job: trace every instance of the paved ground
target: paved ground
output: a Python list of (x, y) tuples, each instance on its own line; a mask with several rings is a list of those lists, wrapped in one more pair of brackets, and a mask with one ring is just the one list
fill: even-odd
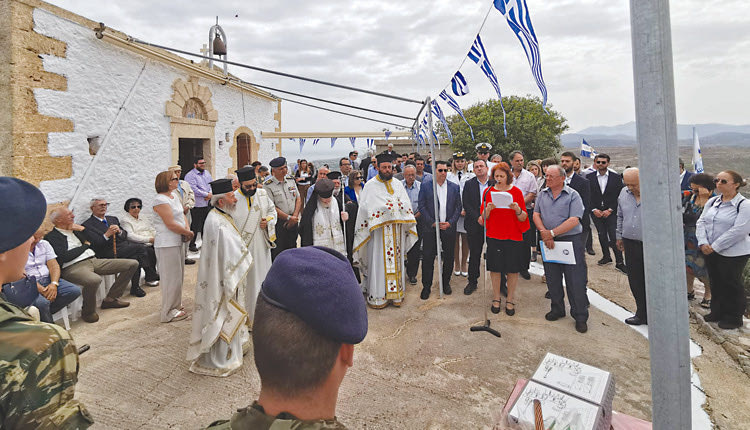
[[(651, 406), (648, 342), (644, 337), (592, 306), (588, 334), (577, 334), (570, 317), (552, 323), (543, 320), (549, 304), (544, 298), (545, 287), (536, 276), (520, 283), (516, 316), (491, 315), (492, 326), (500, 330), (503, 338), (468, 331), (470, 326), (481, 323), (484, 303), (480, 291), (469, 297), (462, 294), (465, 278), (453, 277), (454, 294), (440, 301), (435, 287), (429, 301), (420, 301), (418, 286), (408, 286), (404, 307), (369, 311), (369, 334), (355, 350), (355, 364), (342, 385), (337, 412), (340, 419), (351, 428), (378, 429), (437, 429), (490, 428), (496, 420), (516, 380), (531, 375), (547, 351), (610, 370), (615, 376), (617, 388), (614, 409), (649, 421)], [(228, 378), (220, 379), (190, 374), (185, 358), (191, 319), (168, 324), (158, 323), (159, 287), (147, 289), (149, 295), (141, 299), (128, 297), (132, 304), (128, 309), (100, 311), (100, 322), (93, 324), (76, 322), (71, 331), (79, 344), (90, 343), (91, 350), (82, 355), (78, 394), (96, 419), (96, 428), (128, 429), (199, 428), (252, 402), (259, 392), (259, 381), (250, 352), (241, 371)], [(750, 397), (748, 378), (718, 345), (693, 332), (705, 351), (695, 363), (709, 398), (709, 407), (722, 429), (743, 428), (737, 424), (750, 422), (747, 402)], [(601, 268), (590, 261), (591, 286), (608, 298), (632, 310), (633, 306), (625, 276), (615, 272), (612, 266)], [(191, 309), (197, 265), (188, 267), (183, 295), (186, 308)]]

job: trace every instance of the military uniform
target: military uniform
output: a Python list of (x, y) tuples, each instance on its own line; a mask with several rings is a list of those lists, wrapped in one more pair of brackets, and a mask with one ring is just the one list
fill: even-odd
[(274, 430), (344, 430), (348, 429), (335, 418), (332, 420), (301, 420), (288, 413), (284, 412), (275, 417), (265, 414), (264, 408), (255, 401), (250, 407), (240, 409), (234, 414), (230, 420), (221, 420), (213, 423), (207, 428), (213, 430), (226, 430), (230, 429), (234, 430), (241, 429), (264, 430), (270, 429), (272, 426)]
[[(294, 178), (290, 176), (286, 176), (282, 182), (272, 176), (263, 183), (263, 189), (267, 191), (269, 196), (277, 208), (290, 216), (294, 214), (295, 207), (299, 192)], [(273, 260), (281, 252), (285, 250), (297, 247), (298, 224), (293, 225), (290, 229), (286, 227), (286, 220), (279, 217), (275, 227), (276, 239), (276, 248), (271, 250)]]
[(78, 370), (78, 351), (69, 333), (57, 325), (37, 322), (19, 308), (5, 301), (4, 297), (0, 296), (0, 429), (48, 429), (67, 428), (86, 429), (94, 422), (84, 405), (73, 399)]

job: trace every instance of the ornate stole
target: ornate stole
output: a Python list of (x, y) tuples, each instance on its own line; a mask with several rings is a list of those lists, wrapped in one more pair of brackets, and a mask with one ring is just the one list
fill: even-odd
[(344, 242), (343, 233), (341, 225), (338, 221), (340, 216), (338, 212), (338, 204), (331, 200), (331, 205), (327, 208), (319, 203), (317, 209), (314, 214), (313, 223), (313, 244), (317, 246), (325, 246), (333, 249), (346, 255), (346, 246)]
[(396, 224), (387, 224), (382, 227), (383, 252), (386, 286), (386, 299), (393, 300), (397, 300), (402, 299), (404, 295), (401, 283), (401, 278), (400, 243), (401, 239), (400, 234), (400, 225)]
[[(247, 204), (247, 215), (242, 225), (239, 230), (244, 241), (249, 247), (259, 226), (261, 212), (260, 203), (257, 199), (257, 195), (252, 197), (256, 197), (256, 204), (252, 204), (252, 198), (243, 195)], [(251, 227), (251, 231), (246, 231), (246, 227)]]

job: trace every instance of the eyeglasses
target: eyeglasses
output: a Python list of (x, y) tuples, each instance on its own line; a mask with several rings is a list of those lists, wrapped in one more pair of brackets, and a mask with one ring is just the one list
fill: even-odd
[(362, 180), (364, 179), (363, 176), (359, 176), (354, 178), (357, 180)]
[(142, 209), (142, 205), (133, 205), (129, 207), (131, 208), (129, 209)]
[(97, 207), (108, 207), (109, 205), (109, 203), (103, 203), (95, 205)]
[(448, 172), (448, 169), (436, 169), (438, 173), (439, 172)]
[(716, 184), (718, 184), (720, 183), (724, 185), (728, 183), (729, 182), (725, 179), (721, 179), (717, 178), (712, 181)]
[(599, 165), (609, 164), (608, 163), (608, 161), (596, 161), (595, 163)]

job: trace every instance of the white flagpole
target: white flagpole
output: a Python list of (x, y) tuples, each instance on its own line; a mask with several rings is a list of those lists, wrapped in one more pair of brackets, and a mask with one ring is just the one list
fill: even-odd
[[(434, 149), (434, 140), (432, 119), (431, 98), (427, 97), (425, 104), (427, 109), (428, 125), (428, 139), (430, 146), (431, 164), (433, 175), (432, 182), (434, 206), (435, 232), (436, 236), (436, 244), (437, 250), (436, 254), (437, 260), (437, 267), (439, 286), (439, 298), (443, 298), (442, 262), (441, 250), (442, 250), (440, 237), (439, 218), (439, 212), (437, 192), (436, 173), (437, 173), (435, 164), (436, 160), (436, 155)], [(433, 269), (433, 275), (435, 272)]]

